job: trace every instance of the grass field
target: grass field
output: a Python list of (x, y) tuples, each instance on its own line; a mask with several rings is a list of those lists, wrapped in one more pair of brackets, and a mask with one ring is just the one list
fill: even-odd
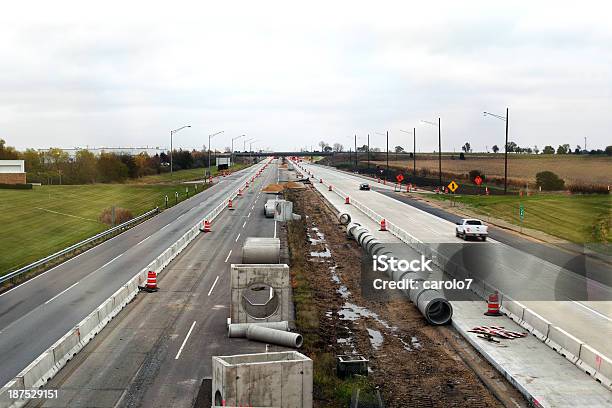
[[(169, 196), (169, 205), (175, 204), (174, 192), (179, 190), (181, 200), (186, 199), (184, 186), (162, 185), (96, 184), (91, 185), (57, 186), (43, 186), (35, 187), (31, 190), (0, 190), (0, 224), (3, 232), (0, 236), (0, 275), (25, 265), (107, 229), (109, 226), (99, 222), (98, 218), (104, 209), (113, 206), (129, 209), (135, 217), (158, 206), (164, 208), (164, 194)], [(194, 190), (190, 186), (191, 196)]]
[[(508, 162), (508, 177), (512, 179), (534, 182), (536, 173), (547, 170), (556, 173), (568, 183), (594, 183), (612, 185), (612, 157), (608, 156), (552, 155), (534, 155), (510, 154)], [(467, 173), (471, 170), (481, 170), (487, 176), (504, 177), (504, 154), (470, 154), (466, 156), (466, 160), (458, 160), (458, 154), (455, 155), (456, 159), (451, 159), (447, 156), (443, 156), (442, 163), (443, 172)], [(438, 157), (430, 154), (420, 156), (417, 152), (416, 169), (426, 168), (437, 173), (438, 169)], [(390, 154), (390, 167), (412, 169), (413, 164), (410, 159), (394, 161), (394, 154)], [(385, 160), (377, 160), (378, 165), (387, 165)]]
[[(459, 196), (452, 198), (458, 202), (466, 204), (478, 213), (501, 219), (520, 226), (519, 203), (525, 207), (525, 214), (523, 222), (524, 227), (542, 231), (554, 236), (577, 243), (610, 243), (612, 239), (610, 232), (612, 217), (612, 197), (608, 195), (575, 195), (553, 194), (540, 194), (527, 197), (509, 196)], [(448, 200), (452, 197), (445, 195), (427, 195), (427, 197), (442, 200)]]
[[(141, 184), (148, 184), (171, 183), (185, 181), (202, 180), (207, 169), (205, 168), (197, 168), (193, 169), (175, 171), (171, 177), (169, 172), (156, 175), (145, 176), (131, 182)], [(248, 166), (244, 164), (236, 164), (232, 166), (232, 171), (236, 171)], [(217, 175), (217, 170), (215, 166), (211, 167), (211, 172), (213, 176)]]

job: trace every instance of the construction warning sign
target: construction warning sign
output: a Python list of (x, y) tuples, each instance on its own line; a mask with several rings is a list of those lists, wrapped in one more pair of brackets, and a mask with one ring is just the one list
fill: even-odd
[(400, 183), (404, 180), (404, 177), (402, 173), (399, 173), (396, 177), (397, 182)]
[(455, 181), (451, 181), (448, 185), (449, 190), (454, 193), (456, 191), (459, 186)]

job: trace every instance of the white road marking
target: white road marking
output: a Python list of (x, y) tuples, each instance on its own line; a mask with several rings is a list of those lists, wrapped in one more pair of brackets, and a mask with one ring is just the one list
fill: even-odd
[(240, 233), (239, 233), (236, 238), (235, 241), (236, 242), (237, 242), (240, 236)]
[(177, 361), (188, 339), (189, 338), (196, 323), (194, 320), (182, 344), (175, 358)]
[(150, 238), (152, 237), (150, 236), (148, 236), (148, 237), (142, 240), (135, 245), (137, 246), (143, 243), (149, 239)]
[(582, 302), (572, 300), (572, 302), (586, 309), (602, 318), (603, 318), (609, 321), (610, 322), (612, 322), (612, 319), (593, 309), (581, 303)]
[(59, 293), (44, 303), (47, 304), (51, 302), (61, 295), (69, 290), (78, 284), (81, 281), (78, 281), (72, 285)]
[(98, 269), (102, 269), (110, 264), (119, 258), (123, 255), (123, 253), (119, 255), (112, 259), (106, 263), (101, 267)]
[(230, 250), (224, 262), (225, 263), (227, 263), (228, 260), (231, 255), (232, 251), (233, 250)]
[(210, 296), (215, 287), (215, 286), (217, 283), (219, 279), (219, 276), (217, 276), (210, 289), (208, 293), (208, 296)]
[(243, 224), (242, 228), (245, 228), (246, 222), (246, 220)]
[(274, 224), (274, 238), (277, 238), (277, 222), (275, 219)]
[(249, 212), (247, 216), (247, 218), (249, 218), (251, 214), (251, 212)]
[(169, 223), (167, 224), (163, 227), (160, 229), (160, 231), (164, 229), (170, 225), (172, 223)]

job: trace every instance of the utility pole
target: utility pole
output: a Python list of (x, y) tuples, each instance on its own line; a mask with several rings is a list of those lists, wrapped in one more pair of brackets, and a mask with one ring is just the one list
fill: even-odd
[(355, 155), (355, 171), (357, 171), (358, 161), (357, 141), (357, 138), (356, 133), (354, 137)]
[(507, 107), (506, 111), (505, 126), (506, 124), (505, 131), (505, 149), (504, 170), (504, 194), (508, 193), (507, 192), (507, 184), (508, 162), (508, 137), (509, 115), (509, 108)]
[(367, 140), (367, 150), (368, 168), (368, 172), (370, 168), (370, 148), (369, 139), (369, 135), (368, 133)]
[(439, 139), (439, 150), (438, 154), (439, 158), (439, 186), (442, 187), (442, 180), (441, 161), (442, 156), (441, 151), (441, 121), (440, 116), (438, 121)]
[(413, 176), (416, 177), (416, 127), (414, 127), (413, 130)]
[(386, 172), (385, 179), (386, 181), (389, 173), (389, 133), (387, 130), (386, 135), (386, 150), (387, 148), (386, 157)]

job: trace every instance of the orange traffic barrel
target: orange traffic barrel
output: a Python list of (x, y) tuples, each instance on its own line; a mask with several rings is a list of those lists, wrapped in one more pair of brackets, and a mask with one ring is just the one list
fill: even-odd
[(495, 293), (489, 295), (488, 298), (488, 310), (484, 314), (488, 316), (502, 316), (500, 309), (499, 296), (497, 292), (493, 292)]
[(382, 219), (380, 223), (380, 231), (387, 231), (387, 224), (385, 219)]
[(346, 196), (345, 200), (345, 204), (350, 204), (350, 200), (349, 196)]
[(206, 232), (211, 232), (211, 225), (210, 221), (206, 220), (204, 220), (203, 223), (203, 227), (202, 232), (208, 233)]
[(157, 284), (157, 273), (154, 271), (148, 271), (146, 287), (146, 289), (151, 290), (156, 290), (158, 289)]
[(229, 210), (233, 210), (234, 209), (233, 207), (233, 203), (232, 199), (229, 199), (228, 204), (228, 206)]

